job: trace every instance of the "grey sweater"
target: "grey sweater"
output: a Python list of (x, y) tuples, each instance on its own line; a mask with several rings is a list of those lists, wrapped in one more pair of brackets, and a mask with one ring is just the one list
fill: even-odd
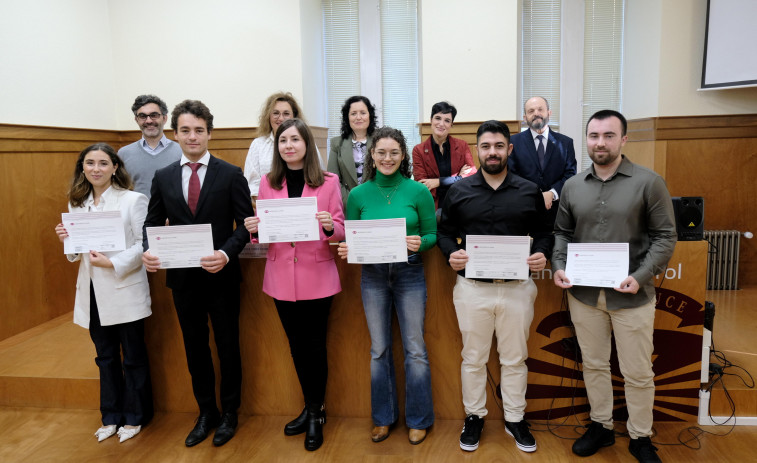
[(141, 147), (142, 139), (123, 147), (118, 152), (118, 154), (124, 162), (124, 166), (133, 179), (136, 191), (145, 195), (149, 198), (152, 181), (155, 171), (161, 168), (165, 167), (181, 158), (182, 152), (178, 143), (169, 140), (168, 146), (156, 155), (149, 154)]

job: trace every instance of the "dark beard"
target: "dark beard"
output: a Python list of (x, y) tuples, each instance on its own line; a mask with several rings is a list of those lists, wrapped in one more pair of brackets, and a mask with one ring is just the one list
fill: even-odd
[(497, 165), (489, 165), (485, 162), (481, 164), (481, 168), (487, 173), (492, 175), (496, 175), (502, 172), (506, 169), (507, 165), (507, 158), (505, 158), (504, 161)]
[(546, 124), (546, 120), (542, 118), (538, 118), (538, 122), (537, 123), (537, 118), (534, 119), (533, 119), (529, 125), (530, 128), (536, 131), (538, 131), (544, 128)]

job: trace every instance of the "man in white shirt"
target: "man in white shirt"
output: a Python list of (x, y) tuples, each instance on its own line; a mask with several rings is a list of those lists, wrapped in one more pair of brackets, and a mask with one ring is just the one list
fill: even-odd
[[(211, 224), (214, 253), (200, 259), (201, 267), (171, 268), (166, 271), (166, 284), (172, 291), (174, 303), (182, 333), (193, 390), (200, 412), (194, 428), (185, 440), (185, 445), (189, 447), (199, 444), (208, 436), (212, 428), (217, 428), (213, 440), (214, 445), (221, 446), (233, 437), (237, 426), (237, 411), (241, 402), (241, 357), (239, 343), (240, 284), (242, 279), (238, 255), (250, 238), (243, 220), (254, 215), (250, 200), (249, 188), (240, 168), (209, 154), (208, 145), (213, 127), (213, 115), (201, 101), (186, 100), (175, 107), (172, 114), (172, 127), (183, 154), (180, 159), (155, 173), (147, 215), (144, 222), (143, 261), (147, 272), (155, 272), (161, 267), (160, 258), (149, 252), (146, 228), (165, 225), (167, 218), (171, 226)], [(220, 384), (221, 412), (217, 406), (215, 373), (209, 342), (208, 317), (211, 321), (220, 367), (221, 380)]]

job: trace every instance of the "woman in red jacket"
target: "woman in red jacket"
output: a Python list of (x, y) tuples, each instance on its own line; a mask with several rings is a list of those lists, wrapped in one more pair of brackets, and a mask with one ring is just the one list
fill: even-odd
[(414, 179), (424, 184), (430, 191), (434, 199), (436, 208), (439, 209), (443, 203), (446, 192), (453, 183), (476, 172), (468, 144), (463, 140), (449, 136), (457, 111), (455, 107), (447, 102), (440, 102), (432, 105), (431, 116), (431, 126), (432, 134), (427, 140), (415, 146), (412, 151), (413, 171)]

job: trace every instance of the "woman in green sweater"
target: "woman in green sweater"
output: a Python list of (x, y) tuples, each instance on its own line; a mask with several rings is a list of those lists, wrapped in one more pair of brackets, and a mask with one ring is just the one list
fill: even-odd
[[(424, 338), (426, 287), (423, 266), (420, 252), (432, 248), (436, 242), (436, 225), (434, 201), (428, 189), (423, 185), (410, 179), (410, 170), (405, 139), (401, 131), (385, 126), (374, 132), (372, 145), (364, 161), (363, 182), (351, 191), (347, 201), (346, 218), (352, 220), (406, 218), (408, 261), (382, 264), (366, 264), (362, 266), (361, 286), (363, 303), (371, 339), (371, 401), (374, 426), (370, 436), (375, 443), (388, 438), (390, 427), (398, 420), (399, 412), (395, 376), (392, 354), (391, 312), (393, 304), (397, 313), (405, 355), (406, 392), (405, 416), (411, 444), (418, 444), (425, 439), (427, 429), (434, 421), (429, 363)], [(339, 245), (339, 255), (345, 260), (348, 251), (346, 242)]]

